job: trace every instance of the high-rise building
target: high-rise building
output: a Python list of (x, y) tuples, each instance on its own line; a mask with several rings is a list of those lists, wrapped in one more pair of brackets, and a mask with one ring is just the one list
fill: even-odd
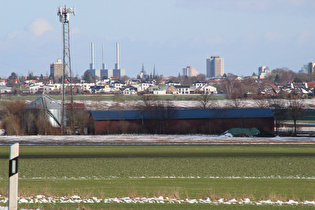
[(63, 64), (62, 59), (58, 58), (57, 61), (51, 64), (50, 65), (50, 74), (54, 79), (55, 80), (57, 81), (62, 78), (63, 74)]
[(192, 66), (188, 66), (182, 69), (182, 75), (185, 76), (190, 77), (194, 76), (198, 76), (199, 72), (194, 68), (190, 67)]
[(224, 59), (219, 57), (220, 56), (211, 56), (211, 58), (206, 60), (206, 75), (208, 78), (211, 77), (222, 77), (224, 73)]
[(310, 62), (308, 66), (308, 73), (315, 73), (315, 63), (314, 62)]
[(304, 73), (308, 73), (309, 68), (309, 64), (305, 64), (307, 65), (303, 65), (302, 68), (297, 72), (300, 74)]

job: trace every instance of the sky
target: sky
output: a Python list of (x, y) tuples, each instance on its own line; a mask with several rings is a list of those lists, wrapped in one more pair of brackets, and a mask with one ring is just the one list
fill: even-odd
[(156, 73), (175, 76), (182, 72), (182, 67), (191, 66), (201, 73), (206, 74), (206, 59), (212, 56), (219, 56), (225, 60), (225, 73), (230, 73), (242, 76), (252, 75), (253, 72), (257, 73), (259, 66), (267, 66), (271, 69), (286, 67), (294, 71), (299, 71), (303, 65), (315, 60), (315, 0), (114, 0), (62, 0), (47, 1), (37, 0), (18, 0), (12, 1), (0, 0), (0, 74), (3, 78), (14, 72), (21, 76), (25, 76), (31, 73), (35, 75), (50, 75), (50, 64), (62, 57), (62, 26), (57, 15), (57, 8), (65, 5), (76, 9), (76, 16), (70, 15), (71, 45), (71, 60), (72, 70), (75, 75), (81, 76), (89, 68), (91, 60), (91, 43), (95, 43), (95, 68), (101, 68), (102, 58), (102, 44), (104, 44), (104, 55), (107, 68), (113, 68), (116, 61), (115, 46), (116, 42), (120, 42), (120, 67), (126, 69), (126, 74), (130, 77), (136, 77), (141, 70), (143, 64), (147, 73), (152, 73), (154, 66)]

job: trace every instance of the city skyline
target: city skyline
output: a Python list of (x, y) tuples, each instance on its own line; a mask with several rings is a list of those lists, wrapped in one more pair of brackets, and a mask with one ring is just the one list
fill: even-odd
[(94, 63), (100, 66), (102, 62), (101, 46), (104, 42), (104, 57), (107, 68), (114, 69), (115, 55), (113, 47), (117, 42), (121, 43), (121, 50), (120, 63), (126, 70), (126, 76), (135, 77), (140, 72), (143, 63), (148, 73), (155, 67), (157, 72), (166, 76), (177, 75), (182, 72), (182, 67), (191, 66), (206, 75), (206, 59), (213, 55), (217, 55), (225, 59), (225, 73), (231, 73), (239, 75), (251, 75), (260, 66), (267, 66), (271, 69), (286, 67), (297, 72), (306, 64), (315, 60), (315, 56), (312, 50), (315, 46), (315, 28), (311, 27), (314, 16), (315, 2), (311, 0), (264, 0), (260, 1), (244, 0), (167, 0), (154, 1), (150, 0), (128, 0), (88, 2), (71, 0), (46, 2), (35, 0), (25, 1), (16, 2), (8, 1), (1, 2), (0, 8), (4, 11), (0, 14), (0, 75), (7, 76), (14, 72), (20, 75), (27, 75), (30, 71), (37, 75), (49, 73), (50, 64), (62, 57), (62, 28), (57, 15), (57, 8), (65, 5), (76, 8), (77, 14), (70, 17), (71, 43), (71, 57), (73, 74), (81, 76), (90, 65), (90, 42), (95, 43), (97, 53)]

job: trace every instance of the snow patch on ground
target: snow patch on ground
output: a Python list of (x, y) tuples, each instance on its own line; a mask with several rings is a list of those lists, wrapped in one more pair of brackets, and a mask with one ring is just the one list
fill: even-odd
[[(104, 110), (104, 106), (108, 108), (117, 106), (122, 107), (126, 109), (130, 109), (130, 107), (135, 107), (135, 108), (139, 107), (139, 104), (143, 104), (143, 100), (133, 100), (117, 101), (85, 100), (78, 101), (77, 99), (75, 102), (82, 103), (84, 103), (86, 108), (89, 110)], [(265, 100), (257, 100), (249, 99), (239, 100), (239, 101), (224, 99), (226, 100), (216, 100), (216, 107), (223, 108), (228, 108), (232, 106), (236, 103), (245, 108), (261, 108), (262, 105), (267, 105), (271, 103), (271, 104), (276, 102), (274, 102), (269, 100), (263, 99)], [(198, 108), (202, 107), (202, 104), (197, 100), (170, 100), (169, 103), (171, 103), (174, 107), (183, 108)], [(315, 99), (308, 99), (302, 101), (304, 106), (307, 108), (313, 108), (315, 103)], [(60, 99), (58, 103), (61, 103)], [(284, 100), (279, 100), (282, 101)]]
[[(217, 200), (213, 200), (208, 197), (204, 199), (180, 199), (165, 197), (161, 196), (148, 198), (144, 197), (138, 197), (132, 198), (128, 197), (118, 198), (106, 198), (102, 199), (95, 197), (87, 198), (83, 198), (78, 195), (74, 195), (70, 197), (47, 197), (44, 195), (35, 195), (37, 196), (23, 197), (18, 197), (18, 204), (27, 203), (31, 204), (36, 203), (43, 204), (47, 203), (51, 204), (60, 203), (87, 203), (91, 204), (98, 203), (140, 203), (144, 204), (146, 203), (179, 204), (183, 203), (196, 204), (209, 204), (216, 205), (220, 204), (231, 205), (278, 205), (302, 205), (315, 206), (315, 201), (303, 201), (301, 202), (293, 200), (284, 201), (276, 200), (278, 201), (267, 200), (263, 200), (255, 201), (248, 198), (240, 199), (236, 199), (234, 198), (229, 200), (222, 198)], [(0, 204), (7, 204), (9, 198), (0, 196)], [(0, 210), (8, 209), (6, 207), (0, 207)]]
[(19, 143), (22, 145), (151, 145), (167, 145), (198, 144), (202, 145), (207, 144), (274, 144), (315, 144), (315, 137), (274, 137), (270, 138), (252, 137), (233, 137), (209, 135), (132, 135), (122, 134), (120, 135), (69, 135), (61, 136), (63, 135), (51, 136), (38, 135), (30, 136), (0, 136), (0, 145), (10, 145), (15, 143)]
[[(190, 176), (186, 177), (182, 176), (150, 176), (130, 177), (127, 178), (131, 179), (300, 179), (315, 180), (315, 177), (301, 177), (297, 175), (298, 176), (271, 176), (253, 177), (245, 176), (241, 177), (237, 176), (230, 176), (226, 177), (214, 176), (205, 177), (195, 176)], [(90, 177), (78, 177), (80, 178), (72, 177), (64, 177), (61, 179), (81, 180), (92, 180), (113, 179), (120, 179), (121, 177), (112, 176), (104, 177), (99, 177), (94, 176)], [(30, 179), (36, 180), (47, 179), (54, 179), (56, 180), (61, 178), (53, 177), (34, 177)], [(24, 179), (24, 177), (20, 177), (20, 179)], [(2, 178), (0, 178), (0, 179), (4, 179)]]

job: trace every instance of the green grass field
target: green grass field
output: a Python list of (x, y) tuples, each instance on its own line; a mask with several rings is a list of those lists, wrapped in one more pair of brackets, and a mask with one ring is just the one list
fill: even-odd
[[(93, 196), (100, 198), (125, 197), (151, 197), (166, 196), (180, 199), (191, 198), (204, 198), (209, 197), (215, 199), (249, 198), (257, 201), (262, 199), (281, 200), (286, 201), (290, 199), (299, 201), (310, 200), (315, 200), (315, 145), (244, 145), (242, 146), (21, 146), (19, 162), (19, 194), (25, 196), (33, 196), (41, 194), (48, 196), (64, 196), (79, 195), (87, 198)], [(9, 146), (0, 146), (0, 195), (7, 196), (8, 179), (7, 181)], [(134, 208), (160, 208), (159, 204), (144, 206), (131, 204), (137, 206)], [(105, 207), (116, 208), (125, 208), (122, 204), (112, 205)], [(95, 204), (85, 208), (101, 208)], [(198, 205), (194, 207), (204, 208), (208, 205)], [(189, 209), (189, 205), (185, 204), (181, 207)], [(267, 208), (273, 209), (273, 205)]]

